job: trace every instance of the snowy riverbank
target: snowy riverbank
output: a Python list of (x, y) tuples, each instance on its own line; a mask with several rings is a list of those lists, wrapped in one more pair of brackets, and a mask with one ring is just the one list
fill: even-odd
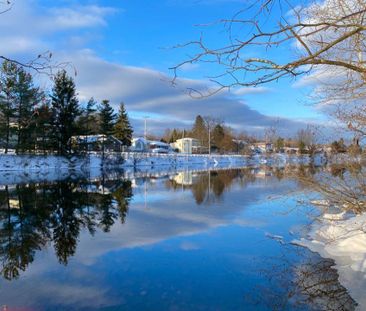
[(293, 242), (293, 243), (309, 248), (311, 251), (319, 253), (323, 258), (329, 258), (334, 260), (339, 276), (339, 281), (348, 291), (351, 296), (358, 304), (357, 310), (365, 310), (366, 302), (365, 290), (366, 288), (366, 213), (360, 214), (347, 213), (341, 209), (331, 208), (331, 206), (329, 211), (321, 215), (311, 227), (307, 237)]
[[(249, 167), (265, 165), (275, 167), (284, 167), (287, 165), (306, 165), (310, 163), (310, 158), (306, 156), (292, 156), (281, 154), (247, 156), (233, 155), (194, 155), (172, 154), (153, 154), (131, 153), (124, 153), (120, 154), (106, 154), (104, 157), (100, 154), (91, 154), (82, 157), (80, 156), (64, 157), (53, 155), (0, 155), (0, 185), (12, 184), (28, 182), (54, 181), (69, 178), (88, 178), (91, 176), (100, 176), (105, 171), (123, 170), (127, 172), (135, 172), (142, 171), (146, 173), (151, 172), (168, 171), (173, 172), (181, 170), (211, 169)], [(324, 159), (320, 158), (315, 159), (314, 163), (317, 165), (322, 165)]]

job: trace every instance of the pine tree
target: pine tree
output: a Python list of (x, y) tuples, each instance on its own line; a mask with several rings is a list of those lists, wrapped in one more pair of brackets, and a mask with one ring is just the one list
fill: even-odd
[(121, 103), (119, 109), (119, 111), (116, 123), (114, 129), (114, 136), (121, 141), (122, 141), (123, 145), (130, 146), (131, 146), (131, 143), (133, 131), (129, 121), (128, 116), (123, 103)]
[(44, 154), (48, 150), (52, 148), (52, 142), (49, 140), (52, 136), (51, 119), (52, 121), (52, 112), (50, 108), (46, 103), (37, 108), (35, 115), (35, 135), (36, 145), (37, 149), (42, 150)]
[(95, 98), (90, 98), (78, 121), (78, 125), (79, 133), (82, 135), (92, 135), (97, 134), (99, 133), (99, 129), (98, 120), (96, 113), (97, 109), (96, 107), (97, 103), (94, 99)]
[(80, 114), (80, 110), (78, 100), (76, 96), (76, 90), (74, 80), (68, 76), (65, 70), (63, 70), (58, 72), (54, 80), (54, 85), (51, 97), (52, 111), (52, 124), (57, 150), (63, 154), (71, 150), (71, 144), (70, 139), (76, 132), (77, 127), (76, 124), (76, 119)]
[(214, 128), (212, 135), (212, 140), (217, 149), (221, 149), (223, 140), (224, 140), (225, 134), (224, 128), (219, 124), (217, 124)]
[(114, 128), (116, 116), (113, 109), (109, 103), (109, 100), (103, 100), (99, 108), (100, 126), (100, 128), (101, 134), (108, 135), (113, 135), (114, 133)]
[(198, 115), (195, 120), (195, 122), (192, 129), (192, 136), (200, 141), (201, 145), (203, 146), (207, 140), (208, 135), (208, 131), (204, 120), (202, 117), (203, 116)]
[(1, 67), (0, 88), (0, 135), (6, 154), (10, 146), (10, 140), (12, 133), (14, 129), (11, 124), (14, 118), (15, 114), (15, 106), (14, 104), (15, 100), (14, 87), (16, 83), (16, 65), (13, 63), (5, 61), (3, 62)]
[(34, 135), (35, 129), (35, 114), (36, 108), (43, 98), (43, 93), (36, 87), (34, 87), (32, 76), (19, 66), (17, 69), (17, 80), (14, 87), (15, 97), (15, 118), (14, 120), (16, 124), (17, 142), (16, 149), (17, 153), (27, 150), (32, 150), (35, 145), (35, 139)]

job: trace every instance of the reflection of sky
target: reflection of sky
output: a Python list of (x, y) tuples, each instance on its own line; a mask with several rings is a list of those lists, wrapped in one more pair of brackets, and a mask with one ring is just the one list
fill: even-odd
[(288, 181), (280, 181), (276, 179), (264, 180), (259, 179), (245, 188), (236, 184), (217, 201), (207, 204), (197, 205), (189, 189), (175, 191), (166, 189), (163, 181), (147, 185), (147, 209), (144, 204), (145, 184), (133, 189), (136, 195), (132, 201), (125, 224), (115, 223), (110, 233), (97, 233), (94, 237), (85, 232), (81, 234), (77, 251), (67, 267), (58, 264), (51, 247), (37, 254), (35, 260), (17, 281), (7, 282), (1, 281), (0, 301), (11, 306), (27, 306), (37, 309), (98, 309), (105, 306), (108, 310), (209, 310), (250, 310), (243, 296), (254, 284), (265, 283), (258, 271), (258, 258), (279, 253), (279, 243), (265, 237), (267, 232), (286, 236), (290, 228), (303, 220), (305, 216), (294, 213), (285, 213), (288, 209), (287, 204), (295, 204), (282, 199), (271, 201), (267, 199), (269, 195), (286, 194), (293, 185)]

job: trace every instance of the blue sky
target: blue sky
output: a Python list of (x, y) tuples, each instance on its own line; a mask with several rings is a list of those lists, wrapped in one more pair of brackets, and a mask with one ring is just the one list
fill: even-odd
[[(323, 122), (324, 118), (315, 108), (307, 104), (306, 98), (311, 88), (293, 85), (302, 83), (286, 80), (254, 89), (239, 90), (200, 100), (190, 98), (186, 93), (187, 88), (194, 86), (203, 87), (205, 83), (205, 78), (210, 72), (200, 65), (188, 66), (181, 71), (178, 85), (173, 88), (169, 82), (172, 72), (168, 69), (184, 60), (187, 54), (194, 52), (188, 49), (173, 49), (175, 45), (199, 38), (202, 31), (209, 45), (221, 45), (226, 35), (219, 26), (210, 24), (222, 18), (229, 18), (242, 7), (244, 1), (228, 0), (131, 0), (76, 1), (68, 0), (49, 1), (43, 0), (14, 0), (12, 10), (0, 16), (0, 54), (26, 60), (46, 50), (52, 51), (56, 60), (71, 62), (79, 74), (75, 77), (81, 101), (94, 96), (97, 100), (108, 99), (116, 106), (121, 101), (125, 102), (137, 134), (142, 131), (142, 116), (149, 116), (149, 127), (151, 132), (158, 133), (169, 127), (189, 127), (196, 114), (209, 115), (220, 118), (239, 132), (243, 130), (261, 134), (266, 127), (277, 124), (283, 135), (295, 132), (309, 122)], [(286, 59), (292, 56), (288, 46), (275, 51), (275, 58)], [(273, 21), (268, 21), (268, 27), (270, 28)], [(211, 67), (212, 73), (217, 69)]]

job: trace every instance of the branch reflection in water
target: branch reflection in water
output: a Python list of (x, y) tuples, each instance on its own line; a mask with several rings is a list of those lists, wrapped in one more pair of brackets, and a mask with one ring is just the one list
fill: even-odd
[[(258, 260), (258, 264), (266, 268), (259, 271), (269, 282), (264, 286), (254, 286), (251, 292), (246, 295), (246, 299), (250, 305), (259, 304), (265, 304), (269, 310), (313, 310), (336, 311), (352, 311), (356, 309), (357, 304), (348, 293), (347, 289), (340, 284), (337, 270), (334, 267), (334, 260), (321, 258), (318, 254), (312, 252), (300, 246), (289, 244), (284, 244), (282, 250), (282, 254), (277, 257), (269, 257)], [(267, 261), (265, 265), (260, 260)]]

